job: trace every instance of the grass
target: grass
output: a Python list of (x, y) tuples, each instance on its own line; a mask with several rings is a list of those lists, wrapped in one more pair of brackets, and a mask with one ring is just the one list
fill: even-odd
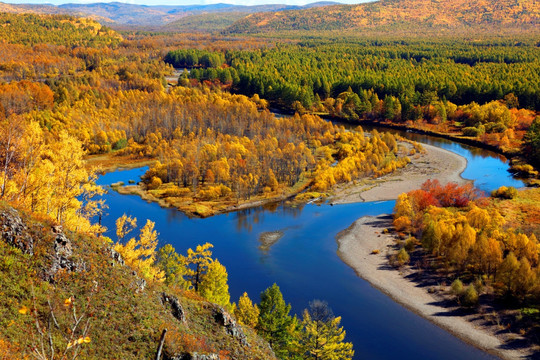
[[(47, 350), (49, 343), (49, 328), (53, 345), (57, 354), (65, 350), (71, 335), (70, 329), (73, 325), (73, 310), (76, 309), (77, 316), (84, 315), (82, 323), (89, 323), (89, 331), (84, 335), (80, 327), (73, 332), (75, 340), (86, 335), (90, 341), (75, 346), (81, 351), (79, 359), (148, 359), (154, 357), (161, 331), (167, 327), (165, 353), (172, 354), (189, 352), (230, 354), (233, 359), (274, 359), (267, 345), (249, 328), (244, 329), (251, 347), (246, 351), (235, 338), (226, 334), (223, 328), (214, 321), (212, 312), (213, 306), (194, 293), (169, 287), (163, 283), (150, 281), (143, 291), (137, 293), (135, 283), (136, 278), (128, 267), (114, 264), (107, 251), (108, 244), (96, 237), (70, 232), (65, 232), (73, 246), (73, 254), (69, 259), (86, 264), (83, 270), (74, 272), (61, 270), (55, 275), (53, 283), (43, 280), (45, 271), (51, 264), (55, 234), (51, 230), (54, 223), (23, 214), (22, 218), (34, 240), (34, 256), (28, 255), (0, 240), (0, 349), (0, 353), (9, 348), (10, 358), (29, 358), (31, 350), (43, 340)], [(170, 310), (162, 304), (160, 299), (163, 292), (176, 296), (186, 311), (187, 323), (182, 323), (173, 317)], [(36, 318), (44, 334), (40, 335), (36, 322)], [(7, 205), (0, 204), (0, 210), (5, 209)]]

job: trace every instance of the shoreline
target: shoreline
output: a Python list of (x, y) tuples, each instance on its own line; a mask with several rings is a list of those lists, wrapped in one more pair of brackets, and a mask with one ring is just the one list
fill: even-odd
[(462, 156), (452, 152), (432, 145), (421, 144), (425, 151), (422, 153), (418, 153), (410, 157), (411, 161), (408, 165), (391, 173), (376, 179), (370, 180), (360, 184), (349, 183), (344, 185), (339, 185), (333, 190), (334, 194), (329, 199), (331, 204), (342, 204), (358, 202), (365, 202), (391, 200), (397, 199), (400, 194), (421, 188), (421, 185), (428, 179), (437, 180), (443, 185), (450, 182), (455, 182), (461, 185), (473, 181), (465, 179), (461, 176), (467, 165), (467, 160)]
[[(383, 214), (378, 216), (367, 216), (359, 218), (348, 228), (339, 233), (336, 237), (338, 247), (337, 254), (343, 261), (355, 271), (357, 275), (388, 296), (398, 303), (422, 317), (430, 321), (464, 341), (482, 350), (505, 359), (522, 359), (530, 355), (526, 349), (512, 349), (504, 342), (512, 337), (520, 337), (516, 334), (508, 334), (508, 338), (495, 335), (495, 331), (486, 325), (475, 324), (462, 315), (448, 316), (457, 309), (457, 305), (451, 307), (442, 305), (440, 296), (438, 297), (408, 278), (414, 272), (409, 265), (398, 269), (390, 266), (387, 257), (388, 253), (394, 249), (395, 243), (394, 235), (382, 231), (392, 227), (392, 218), (390, 214)], [(378, 250), (377, 255), (372, 252)]]

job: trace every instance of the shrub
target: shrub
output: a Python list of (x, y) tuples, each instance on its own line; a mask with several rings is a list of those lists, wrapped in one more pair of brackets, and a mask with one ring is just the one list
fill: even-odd
[(451, 290), (452, 294), (456, 296), (459, 300), (459, 298), (462, 294), (464, 290), (463, 284), (460, 279), (456, 279), (451, 285)]
[(125, 149), (128, 144), (127, 139), (124, 138), (117, 141), (112, 145), (112, 149), (115, 150)]
[(417, 239), (414, 237), (409, 237), (405, 242), (405, 243), (404, 247), (406, 251), (410, 253), (411, 252), (414, 250), (417, 242)]
[(159, 177), (153, 176), (151, 179), (150, 183), (148, 184), (148, 188), (149, 190), (153, 190), (158, 188), (162, 185), (162, 181)]
[(401, 266), (402, 266), (410, 261), (410, 257), (408, 253), (405, 249), (406, 248), (401, 248), (396, 257), (397, 263)]
[(470, 284), (463, 295), (462, 302), (463, 305), (469, 307), (473, 307), (477, 305), (479, 300), (479, 296), (473, 284)]
[(502, 186), (496, 190), (492, 191), (491, 196), (495, 198), (510, 199), (511, 199), (515, 198), (518, 194), (517, 188), (511, 187)]
[(473, 137), (477, 137), (481, 135), (482, 133), (483, 132), (479, 129), (475, 127), (464, 127), (462, 131), (464, 136)]

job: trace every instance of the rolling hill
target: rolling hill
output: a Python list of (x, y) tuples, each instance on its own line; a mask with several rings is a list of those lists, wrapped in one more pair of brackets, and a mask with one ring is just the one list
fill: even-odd
[[(10, 4), (0, 2), (0, 12), (19, 13), (54, 14), (64, 14), (89, 17), (106, 25), (115, 25), (146, 26), (159, 27), (190, 16), (202, 16), (201, 24), (193, 24), (198, 21), (197, 17), (190, 19), (187, 23), (188, 28), (208, 29), (206, 25), (214, 18), (219, 18), (218, 24), (223, 24), (218, 26), (219, 31), (242, 17), (237, 14), (244, 15), (261, 12), (271, 12), (297, 9), (307, 9), (338, 3), (326, 1), (313, 3), (303, 6), (294, 6), (283, 4), (278, 4), (246, 6), (227, 4), (192, 5), (176, 6), (161, 5), (151, 6), (140, 5), (118, 2), (80, 4), (70, 3), (57, 6), (34, 4)], [(169, 30), (181, 30), (185, 23), (181, 21), (168, 27)], [(230, 13), (235, 15), (214, 16), (205, 14), (228, 14)], [(223, 22), (222, 18), (229, 19)]]
[(302, 10), (280, 11), (252, 14), (245, 17), (226, 29), (226, 33), (261, 33), (279, 31), (294, 31), (298, 30), (311, 31), (340, 30), (369, 31), (373, 30), (398, 31), (414, 31), (425, 30), (431, 32), (451, 32), (457, 30), (476, 28), (488, 28), (506, 32), (518, 29), (529, 29), (537, 31), (540, 24), (540, 3), (535, 0), (500, 0), (496, 1), (478, 0), (381, 0), (376, 2), (351, 5), (336, 5)]

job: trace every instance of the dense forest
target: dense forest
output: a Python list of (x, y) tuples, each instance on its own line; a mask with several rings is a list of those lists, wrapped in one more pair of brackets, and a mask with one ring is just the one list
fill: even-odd
[[(460, 187), (455, 184), (441, 185), (436, 181), (427, 181), (420, 189), (400, 195), (395, 206), (393, 223), (402, 240), (399, 251), (391, 259), (397, 266), (409, 263), (414, 255), (417, 266), (425, 271), (433, 271), (437, 276), (451, 279), (451, 292), (459, 304), (465, 308), (488, 307), (503, 303), (503, 309), (512, 309), (518, 312), (512, 314), (508, 320), (508, 328), (520, 329), (521, 333), (534, 340), (539, 332), (537, 303), (539, 298), (540, 281), (538, 261), (540, 229), (538, 225), (540, 210), (538, 189), (519, 190), (504, 186), (492, 192), (488, 198), (470, 185)], [(498, 315), (503, 318), (504, 310)]]
[[(7, 295), (1, 301), (0, 358), (148, 358), (154, 356), (161, 335), (168, 331), (163, 351), (167, 358), (203, 355), (228, 359), (320, 358), (324, 354), (350, 360), (354, 353), (336, 316), (325, 302), (313, 301), (300, 318), (293, 314), (276, 284), (261, 293), (258, 305), (245, 294), (235, 304), (230, 300), (226, 268), (213, 257), (209, 242), (179, 255), (170, 245), (158, 249), (158, 234), (151, 219), (139, 227), (135, 218), (123, 215), (116, 221), (115, 238), (104, 237), (105, 229), (99, 221), (106, 206), (98, 197), (105, 190), (94, 183), (96, 171), (88, 161), (88, 154), (104, 155), (113, 163), (157, 159), (148, 175), (148, 188), (159, 188), (161, 182), (172, 182), (166, 191), (187, 192), (212, 199), (230, 192), (241, 198), (295, 184), (303, 173), (309, 173), (322, 190), (345, 173), (343, 166), (356, 166), (357, 176), (390, 170), (398, 164), (395, 139), (386, 135), (366, 137), (361, 133), (349, 133), (316, 117), (277, 118), (263, 109), (266, 102), (202, 86), (168, 89), (164, 77), (172, 69), (161, 60), (160, 41), (164, 38), (124, 40), (116, 33), (92, 21), (63, 16), (5, 15), (2, 19), (6, 35), (0, 44), (4, 55), (0, 61), (0, 236), (0, 284)], [(238, 47), (251, 48), (255, 42), (246, 42)], [(192, 40), (179, 36), (175, 44)], [(332, 166), (335, 158), (343, 163)]]
[[(180, 254), (169, 244), (158, 248), (159, 236), (152, 219), (141, 224), (128, 214), (116, 219), (116, 228), (107, 230), (100, 222), (107, 205), (99, 197), (105, 190), (94, 183), (103, 168), (144, 164), (150, 167), (138, 185), (113, 187), (120, 192), (138, 194), (193, 215), (202, 217), (236, 209), (294, 198), (298, 202), (326, 198), (338, 184), (356, 184), (357, 180), (376, 179), (407, 166), (420, 147), (387, 133), (348, 130), (319, 116), (348, 121), (357, 126), (364, 122), (418, 129), (483, 145), (513, 157), (513, 170), (536, 184), (540, 162), (540, 46), (533, 34), (513, 32), (537, 26), (539, 12), (527, 1), (489, 2), (455, 2), (460, 9), (430, 1), (392, 16), (394, 8), (406, 2), (385, 0), (378, 3), (305, 10), (314, 17), (304, 24), (295, 11), (254, 15), (233, 25), (226, 35), (133, 31), (117, 32), (92, 20), (65, 15), (0, 14), (0, 290), (0, 327), (0, 358), (152, 358), (166, 328), (165, 358), (192, 357), (199, 354), (227, 359), (352, 359), (354, 345), (346, 340), (340, 319), (324, 301), (312, 300), (301, 316), (294, 315), (276, 283), (261, 293), (258, 304), (245, 293), (234, 303), (229, 293), (227, 269), (213, 255), (209, 241)], [(501, 188), (486, 198), (471, 186), (461, 187), (428, 182), (421, 189), (399, 196), (395, 210), (394, 229), (406, 239), (392, 263), (403, 264), (418, 255), (432, 268), (456, 279), (456, 300), (474, 306), (476, 296), (489, 295), (526, 308), (535, 329), (540, 280), (538, 252), (538, 191)], [(325, 17), (336, 13), (347, 27), (368, 26), (360, 21), (369, 12), (375, 25), (394, 26), (396, 15), (414, 24), (439, 11), (432, 24), (450, 29), (467, 29), (466, 23), (477, 21), (488, 28), (509, 26), (512, 36), (405, 38), (291, 34), (287, 38), (275, 30), (288, 29), (292, 18), (300, 28), (330, 30), (338, 26)], [(458, 10), (467, 14), (462, 23), (446, 22), (449, 12)], [(211, 15), (184, 22), (196, 28)], [(265, 32), (264, 36), (230, 35), (243, 32)], [(239, 14), (215, 18), (226, 23)], [(483, 14), (470, 10), (485, 7)]]
[(296, 10), (259, 13), (249, 15), (235, 23), (223, 32), (228, 33), (251, 33), (296, 32), (301, 31), (310, 32), (333, 31), (361, 33), (370, 33), (376, 30), (379, 34), (391, 32), (418, 34), (420, 29), (425, 33), (436, 34), (454, 34), (458, 32), (466, 33), (472, 29), (481, 30), (486, 33), (495, 30), (498, 34), (534, 30), (539, 23), (540, 10), (535, 0), (502, 0), (495, 2), (480, 0), (469, 1), (465, 0), (442, 1), (422, 0), (383, 0), (351, 5), (337, 5), (305, 10)]
[[(192, 68), (188, 77), (203, 82), (217, 83), (236, 92), (251, 96), (255, 94), (269, 101), (271, 106), (283, 109), (326, 115), (360, 123), (364, 120), (386, 122), (464, 137), (492, 146), (508, 154), (519, 153), (536, 138), (535, 127), (527, 134), (540, 107), (540, 50), (533, 38), (524, 37), (504, 40), (486, 39), (479, 41), (453, 40), (358, 40), (301, 39), (295, 44), (278, 44), (272, 48), (238, 51), (210, 52), (202, 50), (173, 50), (165, 56), (164, 60), (174, 66)], [(534, 172), (523, 171), (526, 167), (517, 165), (515, 170), (534, 177)], [(535, 151), (528, 153), (530, 162), (539, 163)]]

